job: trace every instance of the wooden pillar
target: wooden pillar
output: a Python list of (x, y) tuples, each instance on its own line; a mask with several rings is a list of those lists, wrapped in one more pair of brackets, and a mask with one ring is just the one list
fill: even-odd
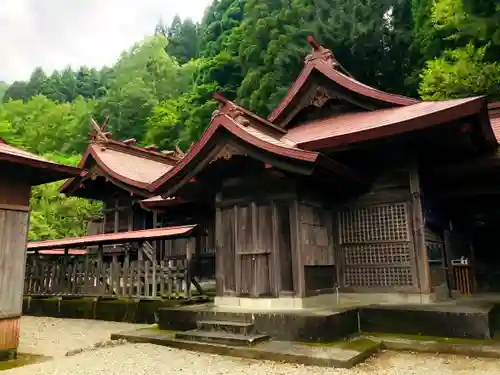
[(196, 244), (196, 239), (194, 238), (189, 238), (186, 243), (186, 257), (185, 280), (185, 298), (190, 299), (191, 299), (191, 281), (192, 273), (191, 275), (192, 261), (192, 257), (195, 250), (194, 248)]
[(103, 256), (103, 245), (99, 243), (97, 250), (97, 283), (96, 287), (98, 288), (100, 296), (101, 295), (105, 294), (106, 279), (104, 271)]
[[(215, 267), (216, 289), (216, 296), (223, 296), (224, 292), (224, 272), (223, 268), (224, 256), (223, 235), (224, 233), (223, 228), (222, 215), (221, 208), (216, 206), (215, 223)], [(216, 197), (216, 205), (220, 202), (221, 198), (220, 193)]]
[(280, 249), (279, 226), (277, 209), (276, 204), (273, 200), (271, 203), (272, 235), (272, 250), (269, 269), (270, 273), (271, 292), (274, 297), (279, 297), (279, 293), (281, 289), (281, 274), (282, 272), (280, 264)]
[(304, 269), (302, 255), (302, 246), (300, 236), (300, 205), (297, 199), (295, 199), (291, 202), (290, 213), (291, 248), (293, 275), (294, 293), (296, 297), (305, 297), (305, 288)]
[(427, 250), (426, 248), (424, 234), (424, 221), (422, 203), (422, 192), (418, 165), (416, 162), (409, 170), (410, 189), (412, 200), (412, 204), (411, 217), (413, 233), (414, 252), (415, 256), (414, 265), (415, 274), (418, 288), (421, 293), (430, 293), (430, 274)]

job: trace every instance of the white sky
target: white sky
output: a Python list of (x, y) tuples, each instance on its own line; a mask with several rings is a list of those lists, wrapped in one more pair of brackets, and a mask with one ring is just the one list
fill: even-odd
[(55, 69), (62, 69), (68, 65), (75, 67), (83, 65), (94, 67), (113, 64), (123, 50), (127, 49), (147, 35), (151, 35), (160, 17), (168, 25), (176, 13), (182, 18), (189, 17), (196, 21), (201, 20), (205, 9), (212, 0), (0, 0), (0, 80), (10, 83), (15, 80), (27, 80), (35, 67), (42, 66), (48, 74)]

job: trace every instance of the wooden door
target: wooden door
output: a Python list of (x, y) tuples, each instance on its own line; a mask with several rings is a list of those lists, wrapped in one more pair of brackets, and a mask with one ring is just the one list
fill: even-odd
[(236, 246), (237, 294), (243, 297), (259, 297), (268, 296), (271, 294), (270, 271), (270, 257), (272, 249), (272, 220), (271, 204), (265, 204), (259, 205), (251, 202), (251, 204), (238, 206), (237, 210), (235, 230)]

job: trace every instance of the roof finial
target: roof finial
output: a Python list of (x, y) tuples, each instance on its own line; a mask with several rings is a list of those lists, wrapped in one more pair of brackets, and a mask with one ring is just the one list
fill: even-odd
[(308, 43), (312, 46), (315, 51), (321, 51), (322, 49), (322, 48), (314, 39), (310, 34), (307, 39)]
[(222, 104), (224, 104), (228, 102), (228, 98), (227, 100), (222, 94), (218, 92), (214, 92), (212, 95), (214, 99), (215, 100)]
[(93, 139), (93, 141), (98, 142), (106, 142), (111, 135), (111, 133), (109, 132), (103, 132), (106, 127), (108, 123), (109, 118), (107, 118), (101, 126), (97, 124), (97, 123), (92, 117), (91, 119), (91, 124), (94, 130), (94, 131), (90, 133)]

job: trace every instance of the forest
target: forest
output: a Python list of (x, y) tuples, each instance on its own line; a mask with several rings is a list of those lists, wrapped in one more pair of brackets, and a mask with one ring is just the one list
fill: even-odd
[[(431, 100), (486, 94), (491, 101), (500, 97), (500, 0), (213, 0), (200, 22), (175, 17), (171, 23), (151, 25), (151, 35), (123, 52), (114, 65), (97, 69), (68, 67), (61, 71), (47, 72), (38, 66), (25, 81), (0, 82), (0, 134), (8, 142), (55, 161), (76, 165), (87, 143), (91, 116), (100, 122), (109, 116), (109, 129), (116, 139), (137, 138), (139, 145), (154, 144), (164, 149), (185, 148), (203, 132), (216, 105), (211, 95), (216, 91), (265, 117), (284, 95), (303, 65), (303, 60), (308, 51), (307, 36), (312, 35), (319, 43), (332, 50), (338, 60), (359, 81), (386, 91)], [(30, 240), (76, 236), (85, 234), (87, 219), (100, 215), (100, 203), (58, 195), (59, 182), (37, 187), (33, 189)]]

